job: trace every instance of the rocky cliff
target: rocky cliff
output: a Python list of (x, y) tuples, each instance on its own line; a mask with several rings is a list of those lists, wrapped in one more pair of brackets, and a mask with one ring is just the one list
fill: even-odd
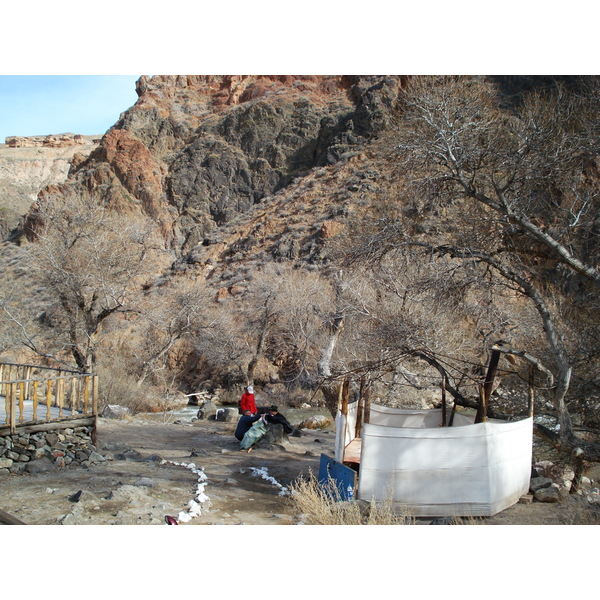
[[(219, 228), (306, 176), (315, 168), (333, 165), (361, 151), (370, 140), (390, 124), (392, 106), (404, 81), (403, 77), (283, 76), (156, 76), (151, 78), (141, 77), (137, 84), (138, 100), (106, 134), (97, 148), (74, 168), (65, 187), (48, 189), (41, 194), (40, 202), (64, 193), (70, 186), (99, 197), (116, 208), (140, 210), (158, 222), (169, 245), (177, 256), (185, 255), (217, 233)], [(35, 223), (29, 221), (28, 228), (35, 230)]]

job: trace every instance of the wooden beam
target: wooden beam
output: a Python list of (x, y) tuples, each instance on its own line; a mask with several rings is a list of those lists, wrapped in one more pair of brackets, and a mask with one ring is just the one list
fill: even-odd
[(93, 415), (86, 415), (79, 417), (69, 417), (41, 423), (33, 423), (18, 425), (13, 432), (10, 426), (0, 426), (0, 436), (7, 435), (15, 432), (32, 433), (61, 429), (89, 426), (95, 426), (97, 418)]
[(7, 525), (25, 525), (25, 523), (16, 518), (9, 514), (1, 510), (0, 511), (0, 524)]

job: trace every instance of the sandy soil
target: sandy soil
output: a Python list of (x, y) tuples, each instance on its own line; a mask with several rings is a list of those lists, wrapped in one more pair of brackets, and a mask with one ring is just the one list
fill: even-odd
[[(169, 423), (152, 421), (152, 416), (147, 415), (125, 421), (98, 419), (98, 451), (109, 459), (88, 468), (72, 468), (31, 475), (11, 475), (0, 478), (2, 510), (30, 525), (78, 524), (165, 525), (165, 515), (173, 516), (185, 525), (241, 524), (264, 525), (291, 525), (300, 522), (285, 490), (300, 474), (318, 473), (321, 453), (334, 456), (334, 431), (303, 430), (300, 437), (289, 436), (288, 443), (270, 448), (257, 448), (249, 454), (240, 452), (238, 442), (233, 436), (234, 424), (211, 421)], [(572, 524), (581, 517), (581, 504), (576, 497), (559, 504), (532, 503), (516, 505), (493, 517), (480, 520), (482, 524), (515, 525)], [(200, 482), (208, 501), (198, 503), (200, 514), (192, 517), (188, 503), (198, 495)], [(421, 519), (418, 524), (429, 524), (430, 519)]]
[[(70, 468), (38, 474), (5, 476), (0, 481), (2, 492), (1, 509), (27, 524), (43, 525), (56, 524), (165, 524), (165, 515), (178, 517), (181, 512), (189, 512), (188, 504), (197, 494), (200, 475), (189, 468), (192, 464), (205, 475), (204, 491), (210, 502), (198, 503), (202, 513), (183, 524), (190, 525), (225, 524), (294, 524), (296, 520), (288, 496), (280, 494), (300, 473), (318, 472), (321, 452), (333, 455), (334, 432), (304, 430), (301, 437), (289, 436), (289, 443), (271, 449), (257, 448), (250, 454), (239, 452), (239, 443), (233, 436), (234, 424), (211, 421), (178, 424), (155, 422), (149, 416), (125, 421), (98, 419), (98, 452), (113, 459), (93, 464), (88, 468)], [(81, 490), (81, 495), (75, 503), (72, 496)]]

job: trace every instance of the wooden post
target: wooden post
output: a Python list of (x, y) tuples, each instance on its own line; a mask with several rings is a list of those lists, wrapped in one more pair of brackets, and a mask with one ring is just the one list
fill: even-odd
[(19, 421), (21, 424), (24, 420), (24, 405), (25, 385), (25, 381), (20, 381), (18, 385), (19, 397)]
[(25, 399), (28, 399), (30, 396), (30, 384), (32, 376), (32, 367), (27, 367), (25, 373)]
[(98, 408), (98, 376), (94, 375), (92, 378), (92, 407), (94, 418), (94, 422), (92, 428), (92, 442), (95, 446), (97, 443), (97, 430)]
[(348, 412), (349, 388), (349, 382), (346, 378), (343, 383), (341, 389), (341, 411), (343, 415), (347, 416)]
[(445, 377), (442, 377), (441, 391), (442, 395), (442, 426), (445, 427), (446, 425), (446, 413), (447, 409), (446, 402), (446, 386)]
[(97, 416), (98, 412), (98, 377), (99, 376), (95, 375), (92, 380), (93, 396), (92, 394), (93, 410), (93, 414)]
[(529, 377), (528, 400), (528, 416), (532, 418), (534, 411), (534, 375), (535, 373), (533, 364), (529, 366)]
[(487, 421), (487, 413), (489, 401), (493, 388), (494, 379), (496, 374), (500, 356), (500, 351), (494, 346), (492, 349), (490, 360), (484, 383), (480, 390), (480, 405), (475, 419), (475, 423), (483, 422)]
[(64, 379), (60, 378), (57, 381), (57, 402), (59, 409), (59, 417), (63, 417), (64, 394)]
[(362, 428), (362, 423), (364, 408), (365, 379), (365, 376), (362, 376), (361, 379), (360, 384), (359, 401), (357, 413), (357, 418), (355, 430), (355, 437), (360, 439)]
[(5, 423), (10, 425), (10, 400), (8, 391), (8, 387), (5, 383), (4, 386), (5, 408)]
[(453, 426), (454, 417), (456, 412), (457, 404), (456, 399), (453, 404), (453, 408), (452, 408), (448, 424), (449, 427)]
[(36, 380), (34, 380), (33, 383), (32, 399), (33, 405), (33, 420), (37, 422), (37, 415), (38, 393), (38, 385), (40, 383)]
[(71, 380), (71, 416), (73, 416), (75, 412), (76, 408), (77, 392), (77, 377), (73, 377)]
[(89, 376), (86, 376), (84, 379), (83, 401), (84, 405), (84, 414), (88, 414), (89, 392)]
[(46, 403), (47, 413), (46, 420), (50, 420), (51, 418), (51, 409), (52, 387), (52, 380), (48, 379), (46, 383)]
[(370, 401), (371, 387), (367, 386), (364, 393), (364, 414), (363, 423), (370, 423)]
[(10, 413), (9, 422), (11, 434), (15, 433), (16, 425), (16, 417), (15, 412), (16, 408), (15, 395), (15, 383), (8, 383), (7, 397), (9, 398), (10, 406)]

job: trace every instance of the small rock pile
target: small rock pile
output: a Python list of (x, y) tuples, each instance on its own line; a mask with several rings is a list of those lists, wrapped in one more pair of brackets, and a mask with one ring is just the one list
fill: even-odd
[(12, 435), (0, 436), (0, 475), (27, 472), (32, 473), (46, 471), (64, 467), (70, 464), (87, 466), (91, 463), (105, 461), (104, 457), (98, 453), (96, 448), (92, 442), (92, 427), (78, 427), (53, 431), (32, 433), (17, 433)]
[[(530, 482), (530, 493), (535, 501), (552, 503), (559, 502), (562, 497), (568, 495), (571, 491), (575, 474), (573, 470), (569, 468), (563, 468), (549, 461), (541, 461), (534, 465)], [(587, 477), (582, 477), (576, 494), (584, 497), (591, 504), (600, 504), (600, 490), (593, 480)]]

